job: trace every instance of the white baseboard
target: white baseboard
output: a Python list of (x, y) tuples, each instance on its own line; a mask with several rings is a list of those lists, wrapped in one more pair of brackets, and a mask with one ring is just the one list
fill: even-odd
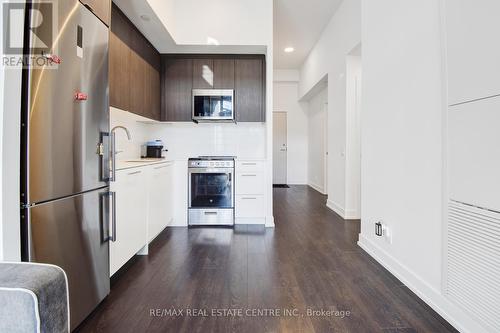
[(458, 330), (463, 333), (487, 333), (488, 331), (476, 321), (450, 301), (438, 290), (429, 284), (407, 267), (366, 237), (360, 234), (359, 237), (358, 245), (391, 273), (395, 276), (420, 298), (446, 320)]
[(326, 205), (328, 208), (332, 210), (345, 220), (347, 221), (352, 220), (359, 220), (360, 218), (359, 213), (353, 210), (347, 210), (343, 207), (333, 201), (329, 199), (328, 198)]
[(311, 187), (320, 193), (324, 195), (326, 194), (323, 187), (313, 183), (308, 183), (307, 185)]
[(329, 199), (328, 199), (326, 203), (326, 206), (333, 211), (338, 214), (341, 218), (345, 219), (345, 211), (343, 207)]
[(275, 226), (274, 220), (274, 216), (267, 216), (266, 219), (265, 227), (268, 228), (274, 228)]
[(287, 181), (287, 183), (285, 184), (290, 185), (308, 185), (307, 182), (303, 181)]

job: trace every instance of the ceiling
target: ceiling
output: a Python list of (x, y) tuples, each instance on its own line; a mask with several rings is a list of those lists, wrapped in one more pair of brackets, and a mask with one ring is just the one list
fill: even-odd
[[(279, 69), (299, 69), (316, 42), (329, 21), (343, 0), (274, 0), (274, 68)], [(295, 50), (291, 53), (284, 53), (285, 47), (293, 47)]]
[[(151, 0), (147, 1), (127, 0), (112, 0), (138, 29), (160, 53), (212, 53), (251, 54), (265, 54), (266, 50), (266, 46), (252, 45), (178, 45), (168, 30), (151, 5), (151, 3), (158, 4), (156, 3), (165, 4), (164, 0)], [(146, 14), (149, 18), (148, 22), (140, 18)]]

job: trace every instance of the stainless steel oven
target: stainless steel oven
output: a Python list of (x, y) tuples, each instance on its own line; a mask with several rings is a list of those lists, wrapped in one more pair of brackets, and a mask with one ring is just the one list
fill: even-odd
[(234, 158), (230, 157), (201, 157), (188, 160), (188, 217), (189, 225), (221, 225), (232, 226), (234, 222)]
[(234, 108), (234, 90), (230, 89), (192, 89), (192, 120), (196, 122), (207, 121), (234, 121), (235, 117)]

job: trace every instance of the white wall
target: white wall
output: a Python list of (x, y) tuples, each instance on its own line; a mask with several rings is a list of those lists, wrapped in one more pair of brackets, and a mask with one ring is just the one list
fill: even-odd
[[(3, 177), (0, 177), (0, 187), (2, 191), (0, 194), (0, 261), (3, 260), (3, 228), (4, 228), (3, 224)], [(0, 156), (3, 156), (2, 152), (3, 150), (3, 120), (4, 108), (2, 103), (0, 115)], [(0, 100), (3, 101), (4, 99), (4, 69), (0, 67)], [(0, 160), (0, 175), (3, 175), (3, 157)], [(0, 25), (3, 24), (2, 19), (0, 19)]]
[(166, 157), (171, 160), (185, 161), (189, 158), (206, 155), (218, 155), (235, 156), (240, 159), (251, 160), (266, 160), (266, 125), (261, 123), (205, 123), (195, 124), (190, 122), (182, 123), (159, 123), (155, 124), (144, 118), (135, 114), (111, 107), (111, 126), (122, 125), (128, 128), (133, 139), (128, 141), (125, 131), (116, 130), (116, 140), (117, 150), (124, 151), (117, 156), (118, 160), (140, 158), (140, 146), (147, 141), (161, 139), (168, 150)]
[(346, 149), (346, 56), (361, 42), (361, 17), (360, 0), (345, 0), (334, 15), (302, 66), (300, 77), (299, 94), (300, 98), (306, 98), (309, 92), (326, 76), (328, 77), (328, 145), (329, 149), (328, 162), (328, 206), (337, 212), (341, 216), (346, 218), (346, 161), (345, 157)]
[[(21, 85), (21, 70), (18, 68), (3, 68), (1, 65), (0, 84), (0, 127), (1, 159), (0, 163), (1, 177), (0, 183), (2, 192), (0, 196), (0, 260), (5, 260), (16, 261), (20, 260), (20, 229), (19, 200), (20, 196), (19, 192), (20, 188), (20, 119)], [(0, 18), (0, 30), (3, 29), (3, 22)], [(0, 40), (0, 44), (2, 48), (1, 54), (3, 55), (3, 41)], [(4, 37), (0, 32), (0, 39)]]
[[(361, 56), (349, 55), (346, 60), (346, 154), (346, 171), (345, 218), (354, 219), (361, 219), (361, 195), (360, 191), (361, 181), (361, 167), (360, 163), (361, 153), (361, 140), (360, 119), (361, 99), (362, 93), (361, 89), (362, 79)], [(357, 47), (354, 53), (358, 53)]]
[(2, 208), (1, 212), (3, 235), (3, 259), (14, 261), (20, 260), (20, 216), (19, 212), (20, 184), (20, 134), (21, 70), (17, 69), (7, 69), (4, 73), (4, 82), (3, 111), (2, 109), (3, 118), (1, 163), (2, 179)]
[(327, 86), (326, 86), (308, 101), (308, 131), (309, 135), (308, 140), (308, 184), (323, 194), (327, 194), (325, 183), (325, 161), (326, 157), (325, 152), (325, 133), (327, 133), (328, 128), (327, 124), (328, 90)]
[(288, 71), (275, 70), (274, 77), (275, 77), (274, 86), (273, 111), (287, 112), (287, 143), (288, 147), (287, 156), (287, 184), (307, 184), (308, 166), (307, 160), (308, 152), (308, 130), (307, 107), (306, 103), (298, 102), (298, 81), (299, 75), (298, 71)]
[[(362, 7), (363, 82), (362, 107), (362, 224), (359, 244), (433, 308), (463, 332), (479, 332), (484, 331), (465, 313), (460, 311), (443, 297), (441, 281), (442, 274), (443, 160), (442, 140), (443, 132), (443, 105), (444, 97), (442, 72), (440, 2), (433, 0), (405, 1), (392, 0), (363, 0)], [(391, 228), (393, 235), (392, 244), (374, 235), (374, 224), (380, 220)]]

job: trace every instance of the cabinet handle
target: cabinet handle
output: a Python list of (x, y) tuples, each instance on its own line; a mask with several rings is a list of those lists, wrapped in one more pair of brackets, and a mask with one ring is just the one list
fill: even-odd
[(251, 166), (255, 166), (258, 164), (256, 163), (252, 163), (246, 162), (248, 163), (242, 163), (242, 165)]
[(243, 197), (242, 200), (255, 200), (258, 198), (254, 197)]
[(204, 212), (205, 215), (216, 215), (219, 213), (215, 212)]
[(258, 175), (254, 174), (242, 174), (243, 177), (255, 177)]
[(143, 171), (137, 171), (133, 172), (127, 174), (129, 175), (132, 175), (141, 173)]

